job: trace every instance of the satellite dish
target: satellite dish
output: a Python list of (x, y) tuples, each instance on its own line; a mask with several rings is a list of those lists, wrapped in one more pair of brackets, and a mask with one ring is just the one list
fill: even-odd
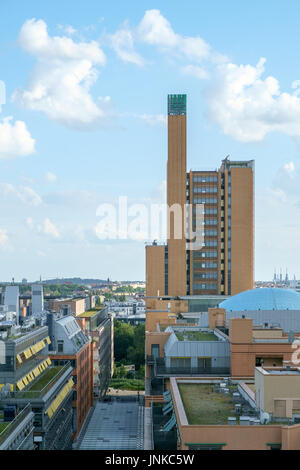
[(260, 418), (261, 425), (262, 424), (268, 424), (270, 421), (270, 414), (266, 412), (262, 412)]

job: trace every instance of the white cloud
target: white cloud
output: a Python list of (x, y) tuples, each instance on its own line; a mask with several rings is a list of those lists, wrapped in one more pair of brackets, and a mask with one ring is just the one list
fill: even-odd
[(300, 204), (300, 170), (296, 168), (295, 164), (292, 160), (282, 166), (278, 171), (273, 181), (273, 188), (284, 193), (287, 199), (288, 198), (290, 203), (295, 203), (298, 207)]
[(12, 122), (13, 118), (11, 117), (5, 117), (0, 124), (0, 159), (13, 158), (13, 157), (24, 156), (31, 154), (35, 152), (35, 140), (31, 136), (27, 129), (26, 124), (22, 121), (18, 121)]
[(60, 236), (59, 232), (56, 227), (50, 220), (51, 219), (47, 218), (44, 220), (44, 224), (43, 229), (44, 233), (51, 236), (55, 238), (59, 238)]
[(39, 250), (36, 251), (38, 252), (36, 252), (38, 256), (43, 257), (47, 256), (45, 255), (47, 254), (43, 251)]
[(8, 240), (8, 238), (7, 231), (4, 229), (0, 228), (0, 247), (4, 247), (6, 244)]
[(26, 220), (26, 225), (31, 229), (35, 228), (34, 227), (33, 219), (31, 217), (27, 217)]
[(169, 51), (172, 51), (176, 53), (180, 53), (190, 60), (201, 61), (206, 58), (208, 58), (211, 53), (211, 49), (208, 43), (206, 43), (200, 36), (192, 37), (185, 37), (175, 33), (167, 19), (161, 14), (159, 10), (154, 9), (152, 10), (147, 10), (138, 27), (138, 35), (140, 40), (149, 44), (158, 46)]
[(49, 36), (46, 23), (42, 20), (31, 19), (26, 21), (20, 30), (19, 41), (22, 48), (34, 56), (38, 60), (28, 80), (27, 89), (23, 90), (19, 89), (14, 92), (13, 99), (29, 109), (44, 112), (49, 119), (72, 128), (89, 128), (94, 125), (100, 125), (107, 116), (109, 109), (108, 105), (109, 99), (94, 101), (89, 92), (90, 88), (98, 78), (97, 66), (103, 66), (107, 60), (97, 41), (77, 42), (68, 37)]
[(45, 175), (46, 180), (51, 183), (53, 183), (57, 181), (57, 177), (54, 173), (50, 172), (47, 172)]
[(19, 186), (17, 187), (11, 184), (7, 183), (0, 183), (0, 194), (6, 199), (11, 201), (15, 200), (24, 204), (34, 206), (39, 206), (43, 201), (39, 194), (30, 187), (28, 186)]
[(189, 75), (194, 76), (199, 79), (207, 79), (210, 77), (209, 76), (208, 72), (201, 67), (200, 67), (196, 65), (189, 65), (182, 67), (182, 69), (181, 70), (184, 75)]
[(127, 62), (133, 63), (139, 66), (144, 65), (144, 59), (135, 51), (134, 46), (134, 39), (132, 31), (128, 27), (127, 23), (124, 23), (119, 30), (117, 30), (113, 35), (107, 35), (112, 47), (115, 51), (118, 56), (122, 61)]
[(152, 115), (150, 114), (142, 114), (136, 116), (148, 124), (152, 126), (159, 124), (160, 125), (167, 125), (167, 116), (163, 114)]
[(63, 25), (59, 24), (58, 27), (58, 29), (62, 31), (66, 34), (71, 36), (72, 35), (73, 35), (77, 32), (75, 28), (74, 28), (70, 25)]
[(244, 142), (261, 141), (270, 132), (278, 131), (291, 136), (300, 137), (300, 100), (297, 95), (297, 90), (292, 94), (280, 91), (278, 80), (271, 76), (263, 78), (265, 59), (261, 58), (256, 66), (246, 65), (238, 65), (231, 63), (222, 64), (217, 67), (218, 78), (208, 93), (208, 100), (209, 114), (212, 120), (220, 126), (225, 134), (237, 140)]

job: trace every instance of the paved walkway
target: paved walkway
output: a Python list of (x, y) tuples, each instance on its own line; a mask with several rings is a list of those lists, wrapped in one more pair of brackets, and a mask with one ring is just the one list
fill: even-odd
[(93, 414), (90, 420), (85, 433), (79, 445), (79, 450), (142, 450), (144, 445), (144, 407), (130, 397), (131, 401), (124, 399), (120, 400), (112, 398), (112, 401), (102, 402), (97, 403)]

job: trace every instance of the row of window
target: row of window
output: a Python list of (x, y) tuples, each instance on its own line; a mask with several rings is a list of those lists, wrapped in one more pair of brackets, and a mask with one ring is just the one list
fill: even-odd
[(218, 192), (218, 188), (216, 187), (206, 187), (208, 188), (200, 187), (194, 187), (194, 193), (216, 193)]
[(205, 236), (217, 236), (218, 234), (217, 230), (205, 230), (204, 233)]
[(218, 177), (216, 176), (193, 176), (193, 182), (196, 183), (200, 182), (203, 183), (212, 182), (216, 182), (218, 181)]
[(203, 245), (203, 246), (208, 247), (214, 247), (218, 246), (218, 244), (217, 240), (208, 240), (204, 242)]
[(215, 272), (209, 272), (207, 273), (194, 273), (194, 276), (193, 276), (195, 280), (200, 279), (217, 279), (217, 273)]
[(213, 283), (209, 284), (204, 284), (194, 283), (193, 285), (193, 289), (196, 290), (212, 290), (217, 289), (217, 284)]
[(212, 215), (217, 215), (218, 213), (218, 209), (216, 208), (210, 208), (204, 207), (200, 209), (202, 209), (200, 213), (199, 210), (199, 208), (195, 206), (193, 208), (193, 215), (199, 214)]
[(199, 262), (195, 262), (193, 263), (194, 269), (211, 268), (217, 268), (217, 263), (215, 262), (207, 262), (203, 263)]
[(195, 197), (193, 202), (195, 203), (193, 204), (206, 204), (204, 203), (211, 204), (217, 204), (218, 200), (217, 198), (211, 198), (205, 197), (199, 198)]
[(194, 259), (207, 258), (216, 258), (217, 256), (217, 252), (215, 251), (197, 251), (199, 252), (194, 252), (193, 257)]

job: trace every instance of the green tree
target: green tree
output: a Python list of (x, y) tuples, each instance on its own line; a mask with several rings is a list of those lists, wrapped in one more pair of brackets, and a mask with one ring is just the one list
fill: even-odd
[(133, 343), (127, 350), (127, 357), (129, 361), (135, 365), (137, 371), (145, 362), (145, 326), (142, 324), (134, 327)]
[(133, 342), (134, 330), (133, 326), (124, 322), (119, 321), (115, 321), (114, 326), (114, 356), (116, 361), (120, 361), (123, 359), (127, 359), (127, 350)]

